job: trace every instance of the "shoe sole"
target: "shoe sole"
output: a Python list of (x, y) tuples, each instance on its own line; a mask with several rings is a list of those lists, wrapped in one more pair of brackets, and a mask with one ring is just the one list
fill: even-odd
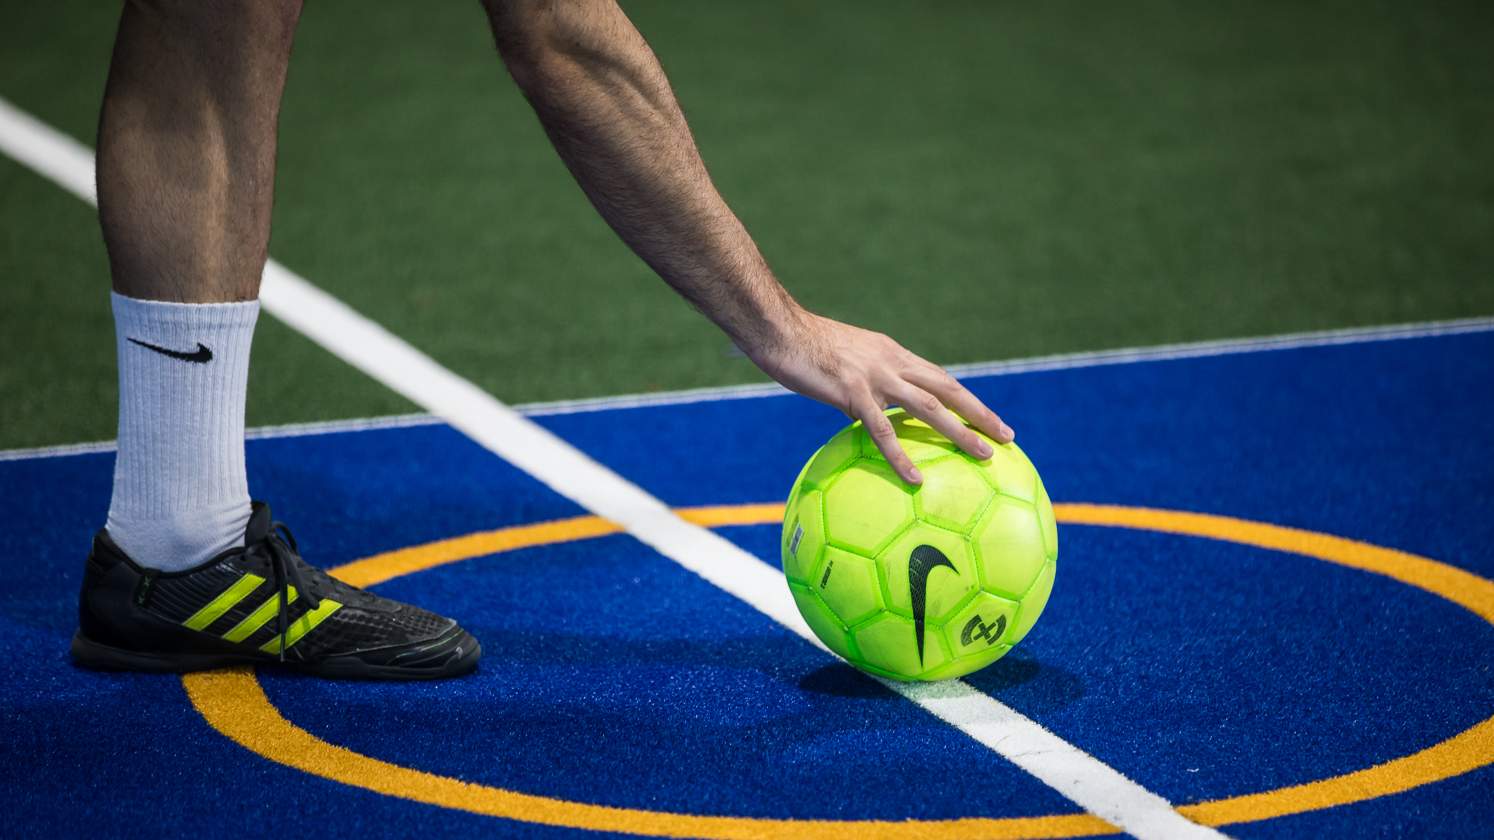
[(474, 671), (481, 657), (481, 646), (473, 636), (455, 627), (454, 632), (425, 645), (400, 652), (392, 657), (390, 663), (369, 663), (350, 655), (326, 658), (312, 662), (288, 661), (252, 655), (142, 652), (113, 647), (88, 638), (79, 630), (72, 639), (71, 656), (78, 666), (94, 670), (169, 673), (185, 673), (241, 665), (263, 666), (326, 678), (405, 681), (439, 679), (461, 676)]

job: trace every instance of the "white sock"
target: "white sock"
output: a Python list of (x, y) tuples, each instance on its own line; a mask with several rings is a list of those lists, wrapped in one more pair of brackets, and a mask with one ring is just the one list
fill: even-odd
[(139, 565), (167, 571), (189, 568), (226, 549), (242, 544), (251, 509), (244, 456), (244, 415), (251, 342), (259, 308), (258, 302), (187, 304), (140, 300), (112, 293), (119, 377), (119, 429), (112, 498), (106, 528), (113, 540)]

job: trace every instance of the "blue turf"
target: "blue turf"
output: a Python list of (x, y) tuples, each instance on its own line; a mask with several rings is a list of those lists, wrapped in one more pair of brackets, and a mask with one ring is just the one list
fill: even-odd
[[(478, 676), (441, 685), (381, 685), (263, 676), (267, 693), (291, 720), (325, 739), (393, 762), (514, 789), (599, 803), (705, 813), (819, 817), (1008, 816), (1072, 811), (1054, 792), (626, 536), (483, 558), (391, 581), (380, 591), (448, 611), (483, 638), (488, 655)], [(1382, 578), (1297, 557), (1189, 538), (1064, 526), (1058, 583), (1049, 611), (1027, 643), (971, 681), (1159, 793), (1181, 803), (1296, 783), (1351, 770), (1422, 748), (1494, 713), (1494, 629), (1460, 608)], [(1012, 421), (1056, 499), (1193, 509), (1321, 530), (1427, 555), (1494, 576), (1494, 334), (1482, 334), (993, 377), (969, 383)], [(220, 833), (225, 819), (271, 833), (300, 832), (317, 820), (381, 835), (491, 831), (540, 837), (568, 833), (421, 806), (314, 779), (250, 755), (206, 727), (174, 678), (79, 673), (65, 661), (81, 557), (107, 503), (111, 455), (86, 455), (0, 463), (0, 500), (9, 512), (0, 545), (16, 572), (0, 593), (0, 627), (15, 655), (0, 663), (5, 755), (0, 790), (22, 835), (52, 827), (170, 835)], [(328, 564), (461, 533), (582, 512), (446, 426), (252, 441), (251, 486), (289, 520), (311, 558)], [(843, 422), (835, 412), (791, 396), (546, 417), (541, 422), (673, 505), (779, 500), (805, 457)], [(1494, 778), (1487, 770), (1360, 805), (1229, 829), (1241, 836), (1478, 836), (1494, 822)], [(778, 539), (773, 527), (739, 527), (725, 535), (771, 561)]]
[[(395, 597), (417, 597), (480, 616), (468, 624), (489, 650), (482, 674), (454, 689), (447, 686), (365, 686), (290, 678), (265, 680), (271, 696), (290, 717), (328, 740), (377, 756), (465, 779), (608, 805), (757, 816), (854, 817), (959, 816), (974, 797), (1015, 816), (1068, 810), (1063, 800), (980, 746), (844, 669), (829, 656), (784, 633), (749, 609), (624, 536), (589, 545), (521, 552), (476, 562), (477, 568), (434, 571), (435, 588), (412, 581), (387, 587)], [(915, 802), (885, 796), (908, 776), (940, 780)], [(608, 584), (579, 598), (571, 582), (577, 575)], [(448, 738), (411, 743), (408, 731), (451, 731)], [(808, 790), (834, 791), (834, 796), (805, 796)], [(345, 715), (351, 703), (367, 714)]]

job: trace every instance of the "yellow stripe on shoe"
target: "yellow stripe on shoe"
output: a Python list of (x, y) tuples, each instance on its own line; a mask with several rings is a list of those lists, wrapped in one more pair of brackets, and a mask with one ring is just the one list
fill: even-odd
[[(277, 615), (280, 603), (280, 595), (278, 591), (222, 636), (225, 640), (236, 643), (243, 641), (266, 624)], [(287, 606), (298, 598), (298, 592), (294, 586), (289, 586), (286, 601)]]
[[(294, 645), (312, 630), (341, 607), (341, 603), (328, 599), (322, 599), (318, 607), (303, 614), (288, 626), (285, 638), (286, 649)], [(277, 654), (281, 651), (281, 638), (277, 635), (259, 648), (266, 653)]]
[(210, 602), (184, 621), (183, 625), (193, 630), (202, 631), (259, 587), (266, 579), (253, 574), (245, 574)]

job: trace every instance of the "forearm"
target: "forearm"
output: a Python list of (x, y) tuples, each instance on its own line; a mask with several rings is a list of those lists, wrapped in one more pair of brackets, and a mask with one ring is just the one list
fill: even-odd
[(978, 459), (990, 457), (993, 450), (960, 419), (968, 420), (996, 441), (1011, 441), (1013, 432), (972, 394), (941, 369), (907, 351), (890, 338), (808, 313), (778, 284), (749, 235), (712, 185), (666, 78), (648, 46), (612, 0), (485, 0), (500, 50), (510, 70), (532, 104), (557, 150), (597, 209), (626, 242), (670, 284), (720, 326), (766, 372), (791, 389), (842, 409), (865, 424), (881, 453), (905, 481), (920, 482), (919, 471), (903, 451), (882, 407), (897, 403)]
[(746, 230), (715, 189), (696, 149), (692, 135), (659, 63), (636, 29), (610, 0), (568, 0), (554, 4), (494, 1), (488, 4), (500, 50), (513, 76), (533, 106), (557, 151), (596, 208), (626, 243), (664, 279), (749, 352), (778, 343), (803, 317), (797, 305), (775, 278)]

